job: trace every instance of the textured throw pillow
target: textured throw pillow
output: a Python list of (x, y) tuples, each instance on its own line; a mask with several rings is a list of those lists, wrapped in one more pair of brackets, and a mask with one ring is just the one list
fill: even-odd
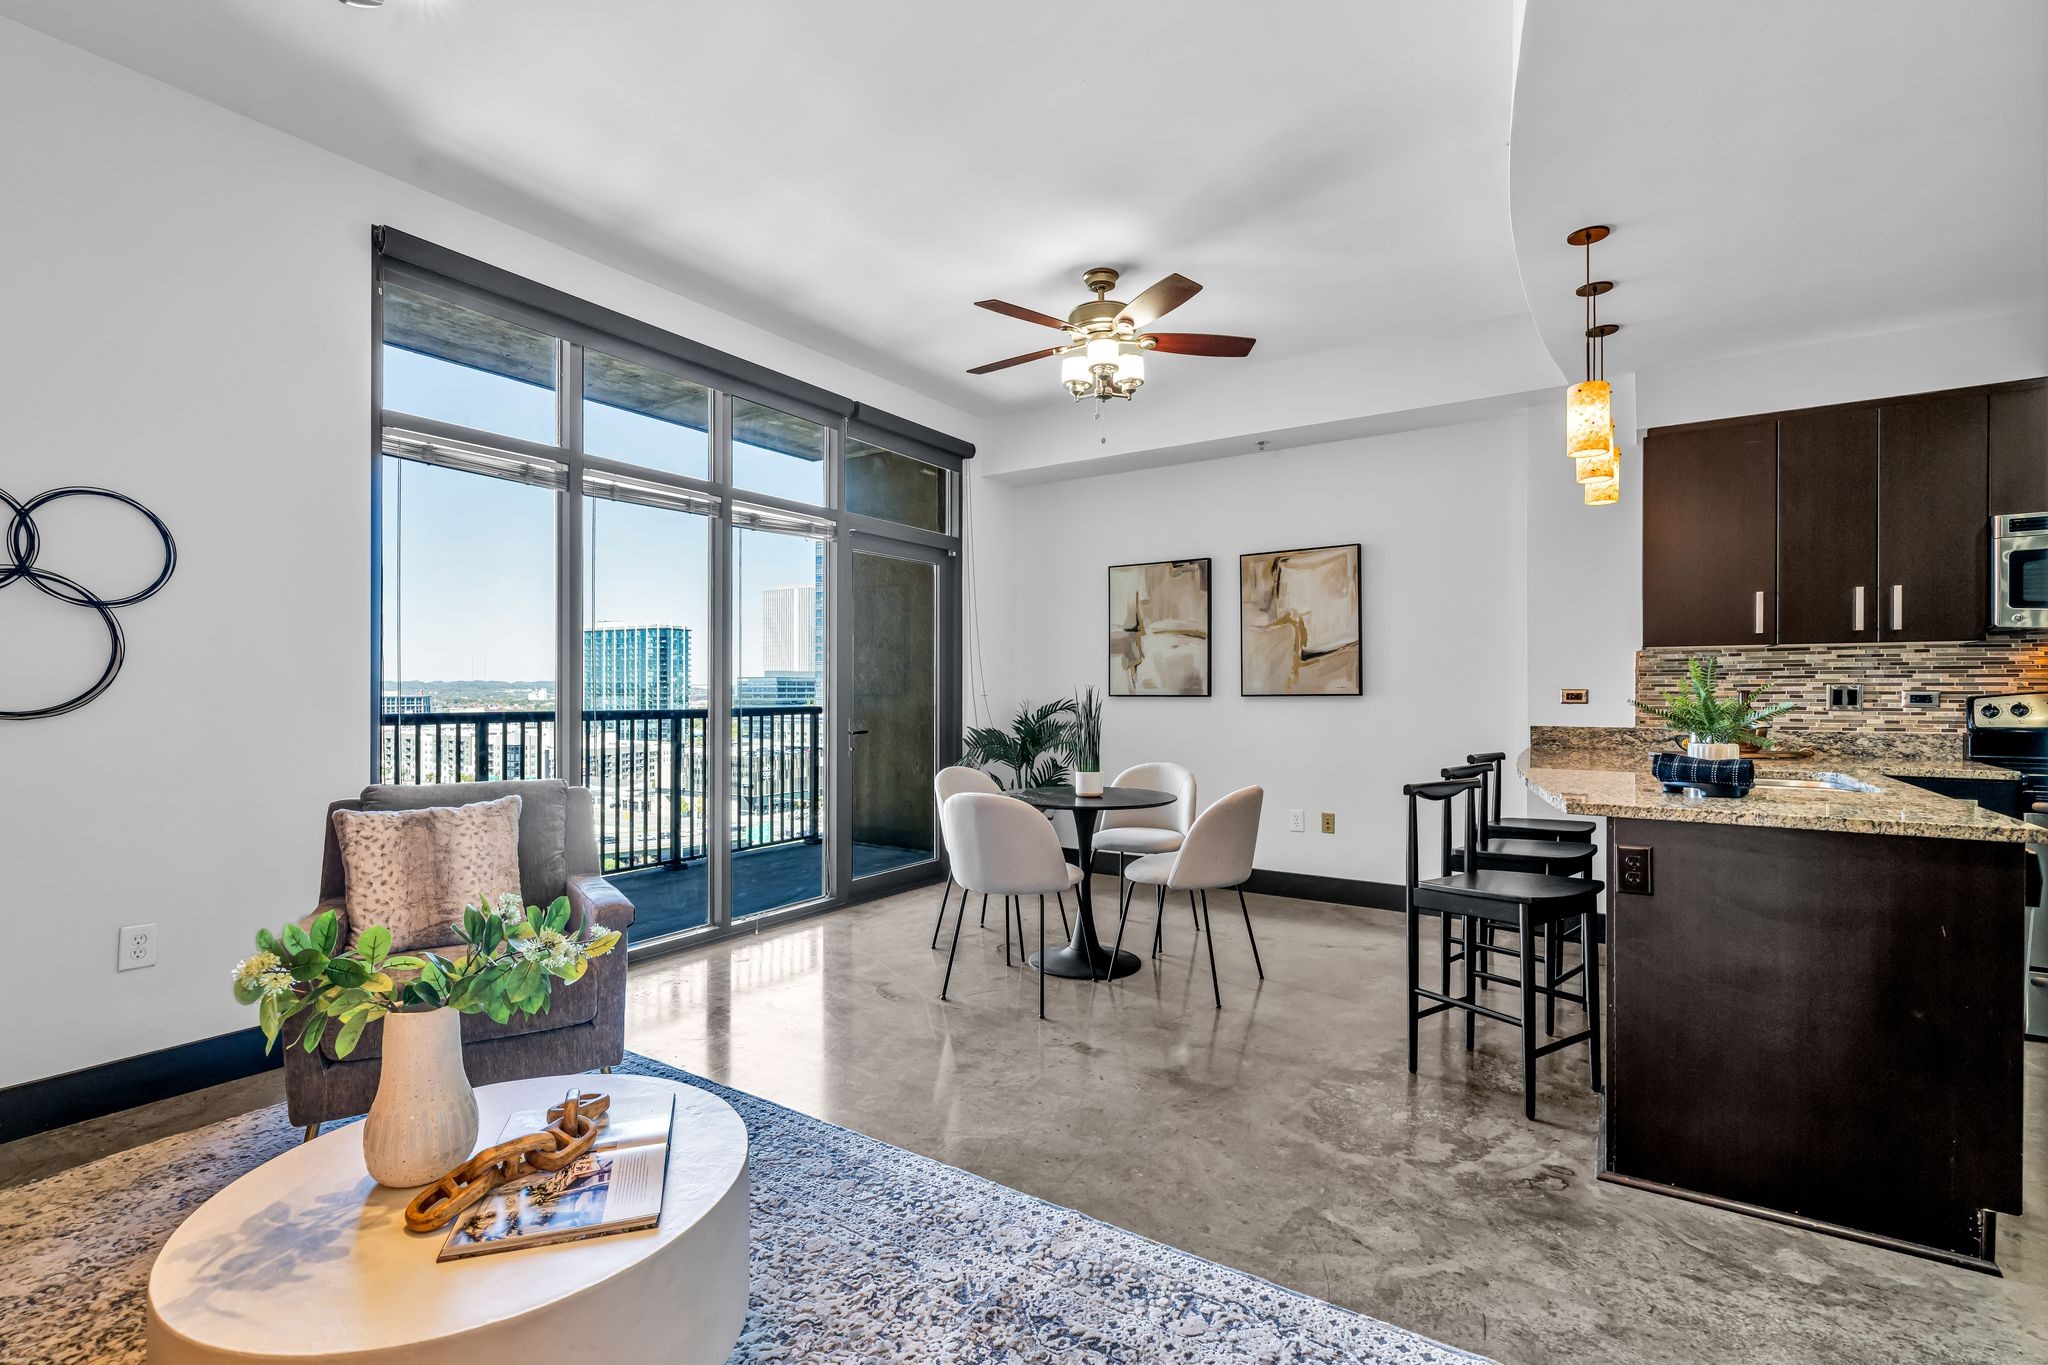
[(480, 897), (493, 904), (503, 894), (520, 895), (518, 847), (519, 796), (474, 805), (385, 812), (338, 811), (333, 815), (343, 866), (351, 943), (369, 925), (383, 925), (392, 932), (394, 952), (450, 944), (463, 905)]
[(447, 912), (443, 925), (457, 921), (465, 903), (493, 906), (506, 893), (521, 901), (521, 872), (518, 855), (522, 797), (513, 794), (497, 800), (432, 810), (435, 820), (432, 827), (441, 885), (442, 903)]

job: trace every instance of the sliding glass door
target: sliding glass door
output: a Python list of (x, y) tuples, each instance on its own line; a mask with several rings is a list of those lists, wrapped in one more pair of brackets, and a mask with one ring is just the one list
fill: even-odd
[(941, 762), (942, 653), (947, 641), (943, 586), (950, 559), (942, 552), (859, 533), (850, 539), (845, 612), (850, 629), (851, 691), (846, 708), (849, 793), (850, 878), (857, 888), (903, 879), (885, 875), (932, 864), (938, 849), (931, 781)]

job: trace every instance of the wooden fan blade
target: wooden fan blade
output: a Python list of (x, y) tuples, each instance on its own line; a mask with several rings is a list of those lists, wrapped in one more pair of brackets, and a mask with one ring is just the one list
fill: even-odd
[(1220, 357), (1241, 357), (1249, 354), (1255, 344), (1255, 339), (1247, 337), (1212, 334), (1180, 333), (1149, 333), (1157, 352)]
[(1170, 274), (1140, 294), (1127, 305), (1120, 316), (1137, 328), (1141, 329), (1183, 304), (1202, 289), (1201, 285), (1179, 274)]
[(976, 302), (975, 306), (1028, 322), (1061, 330), (1066, 330), (1066, 322), (1041, 312), (999, 300), (990, 299)]
[(1063, 347), (1053, 347), (1016, 356), (971, 369), (967, 373), (976, 375), (989, 373), (1057, 354)]

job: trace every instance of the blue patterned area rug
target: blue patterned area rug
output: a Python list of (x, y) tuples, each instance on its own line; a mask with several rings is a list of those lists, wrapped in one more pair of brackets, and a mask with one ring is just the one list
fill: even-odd
[[(1447, 1365), (1484, 1359), (1182, 1252), (950, 1166), (630, 1053), (623, 1071), (695, 1084), (724, 1098), (741, 1114), (751, 1137), (752, 1297), (734, 1362), (1076, 1362), (1157, 1365), (1162, 1362), (1370, 1362), (1374, 1365)], [(236, 1176), (293, 1145), (299, 1136), (277, 1106), (107, 1157), (11, 1191), (0, 1205), (0, 1250), (10, 1269), (0, 1288), (0, 1353), (10, 1365), (143, 1361), (143, 1297), (154, 1254), (187, 1213)]]

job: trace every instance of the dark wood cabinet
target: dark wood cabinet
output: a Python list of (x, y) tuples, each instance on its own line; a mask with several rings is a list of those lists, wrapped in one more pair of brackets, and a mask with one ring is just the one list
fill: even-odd
[(1779, 420), (1778, 507), (1779, 643), (1835, 643), (1877, 640), (1879, 418), (1875, 406), (1789, 414)]
[(2048, 511), (2048, 380), (2039, 380), (1992, 390), (1988, 396), (1989, 512), (1994, 515)]
[(1975, 640), (1987, 631), (1990, 566), (1989, 520), (1993, 513), (2048, 512), (2048, 378), (1883, 400), (1652, 429), (1643, 441), (1643, 645), (1649, 647)]
[(1653, 431), (1644, 442), (1643, 626), (1645, 646), (1772, 644), (1776, 633), (1777, 422), (1765, 420)]
[(1986, 628), (1989, 586), (1987, 395), (1983, 391), (1900, 400), (1880, 407), (1878, 504), (1879, 639), (1891, 641), (1950, 641), (1979, 638)]

